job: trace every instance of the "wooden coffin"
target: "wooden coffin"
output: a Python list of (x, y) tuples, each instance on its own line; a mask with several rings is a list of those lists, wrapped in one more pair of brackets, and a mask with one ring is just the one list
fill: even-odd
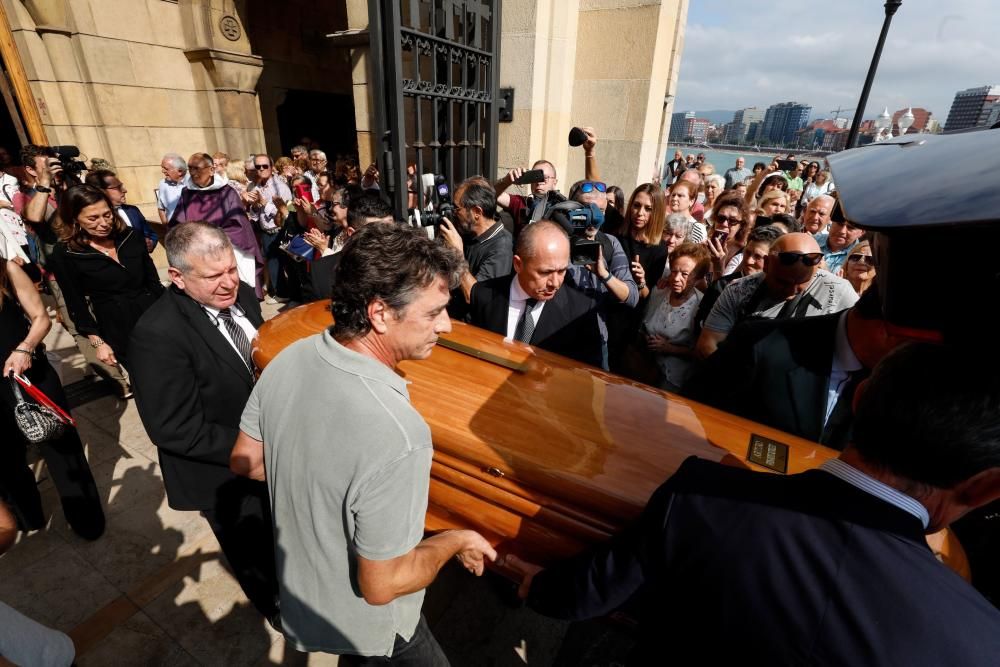
[[(408, 380), (412, 403), (430, 425), (435, 449), (426, 526), (429, 531), (460, 527), (477, 529), (502, 551), (512, 551), (541, 565), (604, 540), (640, 513), (652, 492), (691, 455), (765, 471), (796, 473), (816, 466), (838, 453), (823, 446), (529, 346), (467, 324), (453, 322), (453, 331), (443, 336), (429, 360), (402, 362), (397, 371)], [(333, 322), (327, 302), (316, 302), (279, 315), (260, 328), (253, 354), (259, 369), (292, 341), (321, 331)], [(747, 460), (751, 451), (772, 469)], [(938, 551), (950, 549), (951, 540), (943, 540)]]

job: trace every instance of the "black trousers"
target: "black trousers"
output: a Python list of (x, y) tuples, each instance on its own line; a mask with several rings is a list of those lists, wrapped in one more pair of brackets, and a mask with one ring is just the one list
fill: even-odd
[[(105, 519), (98, 490), (88, 464), (80, 438), (75, 428), (68, 428), (62, 437), (39, 445), (40, 451), (60, 498), (64, 514), (71, 528), (84, 539), (93, 540), (101, 536), (105, 528)], [(11, 508), (22, 531), (43, 529), (46, 521), (35, 479), (26, 461), (28, 443), (17, 426), (13, 413), (16, 402), (9, 378), (2, 378), (0, 390), (0, 495)], [(29, 380), (63, 409), (70, 410), (57, 375), (43, 354), (39, 354), (26, 374)]]
[(339, 656), (339, 664), (345, 667), (373, 667), (379, 665), (393, 665), (419, 667), (448, 667), (450, 664), (442, 649), (428, 627), (425, 617), (421, 614), (419, 622), (409, 641), (405, 641), (397, 634), (395, 638), (392, 657), (377, 657), (346, 655)]
[(217, 494), (217, 507), (201, 512), (211, 527), (232, 570), (244, 593), (259, 612), (272, 622), (276, 621), (278, 610), (278, 592), (270, 505), (266, 483), (242, 478), (237, 478), (222, 486)]

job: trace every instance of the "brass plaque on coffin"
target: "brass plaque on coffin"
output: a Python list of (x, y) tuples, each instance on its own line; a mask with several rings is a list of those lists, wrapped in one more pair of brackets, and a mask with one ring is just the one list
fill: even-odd
[(789, 446), (757, 434), (751, 434), (747, 457), (748, 461), (783, 474), (787, 473)]

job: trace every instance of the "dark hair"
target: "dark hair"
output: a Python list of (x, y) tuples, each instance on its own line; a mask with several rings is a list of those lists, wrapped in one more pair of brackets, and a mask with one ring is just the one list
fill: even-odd
[(780, 223), (786, 226), (791, 233), (803, 232), (803, 226), (796, 217), (786, 213), (781, 213), (775, 215), (770, 218), (770, 223)]
[(624, 217), (625, 201), (624, 191), (619, 187), (614, 185), (609, 185), (607, 188), (607, 195), (613, 195), (615, 199), (613, 206), (618, 212), (618, 213)]
[[(87, 247), (89, 235), (77, 221), (78, 216), (85, 207), (104, 201), (113, 213), (114, 208), (110, 200), (103, 190), (88, 184), (79, 184), (71, 187), (65, 191), (60, 201), (57, 215), (53, 223), (53, 229), (58, 236), (60, 241), (77, 250), (81, 250)], [(113, 214), (112, 219), (113, 230), (112, 237), (118, 237), (126, 228), (124, 223), (119, 216)]]
[(762, 196), (766, 187), (773, 183), (777, 183), (777, 187), (783, 192), (786, 192), (788, 188), (788, 182), (786, 177), (780, 173), (772, 173), (772, 174), (764, 178), (760, 185), (756, 194), (758, 198)]
[(35, 168), (35, 159), (37, 156), (56, 157), (54, 151), (48, 146), (35, 145), (31, 144), (26, 144), (21, 148), (20, 155), (21, 164), (26, 167)]
[(1000, 367), (996, 354), (981, 347), (916, 343), (898, 348), (879, 363), (859, 400), (853, 426), (853, 445), (866, 461), (914, 482), (941, 488), (950, 488), (982, 471), (1000, 466)]
[(758, 169), (762, 170), (766, 170), (767, 166), (764, 162), (759, 161), (753, 164), (752, 171), (757, 171)]
[(467, 209), (478, 207), (482, 209), (484, 218), (491, 220), (496, 219), (496, 191), (486, 180), (477, 176), (466, 179), (457, 187), (455, 194), (455, 203)]
[(369, 218), (383, 218), (393, 215), (393, 208), (380, 195), (367, 192), (359, 196), (350, 198), (348, 213), (348, 226), (358, 231), (364, 226)]
[(785, 233), (780, 227), (773, 225), (762, 225), (753, 229), (748, 236), (747, 243), (766, 243), (770, 246)]
[(117, 178), (115, 172), (107, 169), (100, 169), (88, 173), (85, 179), (84, 183), (102, 190), (106, 189), (107, 181), (111, 178)]
[(416, 296), (417, 290), (428, 287), (438, 277), (444, 278), (451, 290), (457, 287), (464, 263), (462, 258), (455, 250), (444, 244), (434, 242), (421, 230), (393, 223), (368, 224), (352, 235), (345, 245), (336, 273), (331, 295), (334, 323), (330, 333), (339, 340), (352, 340), (366, 335), (372, 328), (367, 312), (369, 304), (377, 298), (397, 314), (401, 314)]

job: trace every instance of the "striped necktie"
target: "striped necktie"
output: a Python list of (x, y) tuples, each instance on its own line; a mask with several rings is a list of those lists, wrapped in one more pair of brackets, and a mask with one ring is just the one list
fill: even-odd
[(229, 308), (225, 308), (219, 311), (218, 317), (223, 323), (230, 337), (235, 345), (248, 369), (253, 372), (254, 367), (251, 352), (251, 343), (241, 326), (233, 320), (232, 314)]
[(537, 303), (536, 299), (528, 298), (525, 302), (525, 308), (516, 326), (515, 330), (514, 339), (526, 343), (530, 343), (535, 327), (534, 321), (531, 315), (532, 310)]

